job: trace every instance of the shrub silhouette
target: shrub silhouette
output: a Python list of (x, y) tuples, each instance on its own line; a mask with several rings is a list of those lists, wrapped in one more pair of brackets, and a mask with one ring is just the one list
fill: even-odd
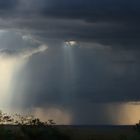
[(32, 116), (24, 116), (17, 114), (16, 114), (12, 116), (6, 114), (1, 111), (0, 112), (0, 125), (1, 123), (0, 130), (0, 140), (36, 140), (47, 140), (45, 139), (54, 140), (69, 140), (69, 136), (68, 136), (63, 133), (56, 127), (55, 126), (55, 122), (52, 120), (48, 120), (47, 122), (43, 122), (39, 120), (41, 119), (35, 118)]

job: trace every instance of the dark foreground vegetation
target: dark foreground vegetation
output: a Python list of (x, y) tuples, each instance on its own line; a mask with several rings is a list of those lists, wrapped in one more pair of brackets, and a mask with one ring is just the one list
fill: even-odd
[(6, 113), (2, 113), (0, 110), (0, 140), (68, 140), (70, 139), (68, 135), (67, 135), (63, 132), (58, 129), (55, 124), (53, 120), (48, 120), (47, 122), (43, 122), (39, 120), (41, 119), (35, 118), (32, 116), (26, 116), (17, 114), (13, 115), (7, 115)]
[(135, 130), (134, 126), (124, 126), (126, 127), (120, 126), (115, 126), (113, 127), (109, 126), (105, 127), (107, 128), (100, 126), (100, 128), (94, 126), (92, 127), (76, 126), (78, 127), (72, 126), (44, 126), (18, 125), (1, 125), (0, 128), (0, 140), (140, 140), (140, 132), (136, 130)]
[(1, 126), (0, 131), (0, 140), (69, 140), (69, 136), (68, 136), (65, 134), (59, 131), (57, 128), (53, 127), (46, 127), (30, 126)]
[(137, 124), (133, 126), (59, 126), (54, 124), (53, 120), (48, 120), (47, 122), (43, 122), (38, 119), (39, 118), (35, 118), (32, 116), (23, 116), (16, 114), (14, 116), (10, 116), (4, 113), (0, 112), (0, 140), (140, 140), (140, 123)]

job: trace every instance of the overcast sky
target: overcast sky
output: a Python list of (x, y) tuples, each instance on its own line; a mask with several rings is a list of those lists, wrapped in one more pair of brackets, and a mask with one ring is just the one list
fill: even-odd
[[(0, 91), (8, 95), (8, 104), (16, 108), (17, 106), (23, 109), (32, 111), (36, 115), (44, 119), (48, 116), (54, 118), (58, 123), (73, 124), (115, 124), (134, 123), (138, 118), (133, 119), (131, 114), (138, 112), (139, 108), (140, 92), (140, 40), (140, 2), (137, 0), (129, 0), (125, 1), (119, 0), (37, 0), (0, 0), (0, 75), (9, 75), (0, 80)], [(120, 112), (124, 112), (124, 118), (120, 120)], [(7, 96), (1, 95), (5, 101)], [(4, 102), (0, 105), (5, 107)], [(130, 115), (130, 119), (124, 119), (126, 118)]]

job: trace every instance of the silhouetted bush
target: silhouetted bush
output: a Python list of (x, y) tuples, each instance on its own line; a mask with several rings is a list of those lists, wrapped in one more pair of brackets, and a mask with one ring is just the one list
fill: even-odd
[(6, 113), (2, 113), (2, 111), (0, 111), (0, 125), (1, 123), (0, 130), (0, 140), (47, 140), (69, 140), (69, 136), (68, 136), (60, 131), (59, 130), (58, 128), (53, 125), (55, 124), (53, 120), (49, 120), (48, 122), (43, 122), (39, 120), (41, 119), (35, 118), (32, 116), (24, 116), (17, 114), (16, 114), (13, 116), (7, 115)]

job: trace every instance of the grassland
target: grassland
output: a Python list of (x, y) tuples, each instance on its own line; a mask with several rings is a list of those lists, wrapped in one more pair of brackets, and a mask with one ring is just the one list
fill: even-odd
[(72, 126), (67, 126), (60, 128), (60, 130), (69, 136), (71, 140), (140, 140), (140, 134), (139, 130), (134, 127), (136, 126)]
[(140, 134), (139, 130), (134, 128), (134, 126), (35, 126), (13, 125), (1, 125), (0, 128), (0, 140), (140, 140)]

